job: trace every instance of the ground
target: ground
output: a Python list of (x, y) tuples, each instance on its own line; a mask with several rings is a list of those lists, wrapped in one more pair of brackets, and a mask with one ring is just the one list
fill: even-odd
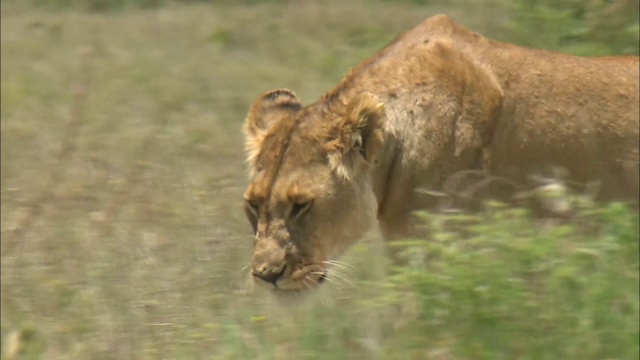
[[(406, 328), (420, 315), (420, 293), (405, 296), (400, 304), (383, 281), (386, 268), (376, 233), (353, 249), (343, 260), (358, 270), (344, 268), (351, 281), (335, 285), (290, 314), (264, 294), (249, 292), (245, 285), (251, 242), (250, 227), (242, 212), (241, 196), (247, 181), (240, 129), (250, 102), (261, 92), (282, 86), (294, 89), (305, 104), (317, 99), (349, 70), (399, 34), (428, 16), (445, 10), (470, 28), (501, 38), (501, 10), (490, 10), (481, 5), (440, 7), (354, 1), (347, 4), (310, 2), (272, 3), (252, 5), (168, 5), (157, 9), (86, 13), (73, 10), (55, 11), (3, 2), (1, 10), (2, 69), (1, 108), (2, 351), (3, 357), (68, 359), (97, 358), (142, 359), (179, 358), (264, 359), (409, 357), (452, 358), (464, 328), (450, 328), (445, 337)], [(616, 292), (637, 284), (637, 271), (628, 275), (608, 274), (619, 281)], [(621, 314), (637, 320), (637, 288), (622, 305), (633, 308)], [(408, 339), (429, 339), (429, 349), (408, 346)], [(638, 266), (632, 258), (615, 269)], [(633, 329), (633, 324), (615, 323), (612, 328)], [(637, 349), (637, 338), (621, 343)]]

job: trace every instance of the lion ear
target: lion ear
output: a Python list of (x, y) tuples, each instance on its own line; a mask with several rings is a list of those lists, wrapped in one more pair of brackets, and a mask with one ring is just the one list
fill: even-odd
[(244, 126), (245, 146), (250, 163), (257, 155), (266, 134), (270, 127), (275, 123), (286, 116), (300, 110), (301, 106), (298, 98), (291, 90), (285, 89), (276, 89), (267, 92), (258, 97), (252, 104), (249, 111)]
[(363, 93), (348, 104), (345, 116), (338, 121), (333, 130), (331, 138), (325, 145), (328, 154), (331, 167), (341, 176), (348, 178), (358, 162), (363, 160), (368, 163), (372, 163), (383, 142), (384, 104), (376, 97), (369, 93)]

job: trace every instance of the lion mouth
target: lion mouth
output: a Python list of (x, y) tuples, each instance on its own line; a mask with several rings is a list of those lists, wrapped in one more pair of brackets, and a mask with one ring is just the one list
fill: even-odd
[(323, 270), (319, 271), (312, 271), (306, 274), (299, 280), (292, 280), (281, 282), (279, 282), (272, 287), (271, 290), (277, 293), (284, 293), (291, 294), (300, 293), (315, 289), (324, 283), (328, 282), (329, 274), (327, 270)]
[(319, 278), (316, 281), (317, 284), (321, 284), (324, 283), (328, 276), (327, 271), (323, 271)]

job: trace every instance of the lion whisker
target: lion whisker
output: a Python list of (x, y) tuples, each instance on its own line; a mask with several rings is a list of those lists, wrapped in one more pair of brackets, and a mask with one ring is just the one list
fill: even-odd
[(330, 279), (335, 279), (340, 281), (350, 287), (354, 287), (354, 285), (351, 281), (347, 275), (340, 272), (335, 269), (328, 269), (326, 273), (326, 277)]
[[(329, 282), (341, 290), (345, 290), (344, 282), (343, 280), (337, 277), (332, 277), (326, 272), (312, 272), (311, 274), (324, 276), (323, 277), (324, 281)], [(319, 282), (315, 280), (315, 283), (319, 284)]]
[(246, 291), (251, 290), (253, 284), (251, 280), (252, 278), (251, 273), (248, 269), (249, 265), (245, 265), (238, 270), (231, 278), (230, 285), (233, 289), (237, 286)]
[(343, 290), (346, 287), (354, 287), (352, 282), (348, 278), (347, 276), (339, 272), (334, 269), (329, 269), (319, 272), (311, 272), (315, 275), (320, 275), (324, 277), (325, 281), (330, 282), (336, 285)]
[(349, 279), (349, 273), (359, 272), (359, 269), (352, 265), (342, 262), (333, 260), (323, 262), (327, 264), (332, 266), (325, 270), (325, 275), (333, 280), (338, 279), (352, 288), (353, 286), (352, 282)]
[(359, 269), (353, 265), (352, 265), (348, 263), (336, 260), (325, 260), (327, 261), (322, 261), (323, 264), (326, 264), (346, 270), (360, 271), (359, 270)]
[(254, 282), (251, 280), (253, 280), (253, 276), (252, 276), (250, 271), (249, 270), (246, 274), (244, 284), (244, 289), (245, 291), (249, 291), (253, 289)]
[(236, 272), (236, 276), (237, 275), (241, 273), (246, 270), (248, 270), (249, 265), (246, 265), (242, 267)]
[(314, 286), (312, 284), (318, 285), (318, 282), (309, 277), (309, 273), (302, 278), (302, 281), (306, 288), (310, 288)]

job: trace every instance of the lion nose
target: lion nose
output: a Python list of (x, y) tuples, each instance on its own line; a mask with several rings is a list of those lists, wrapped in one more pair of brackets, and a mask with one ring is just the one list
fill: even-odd
[(282, 268), (274, 267), (270, 267), (263, 265), (257, 268), (254, 268), (252, 275), (262, 280), (275, 286), (277, 281), (283, 274), (285, 270), (284, 265)]

